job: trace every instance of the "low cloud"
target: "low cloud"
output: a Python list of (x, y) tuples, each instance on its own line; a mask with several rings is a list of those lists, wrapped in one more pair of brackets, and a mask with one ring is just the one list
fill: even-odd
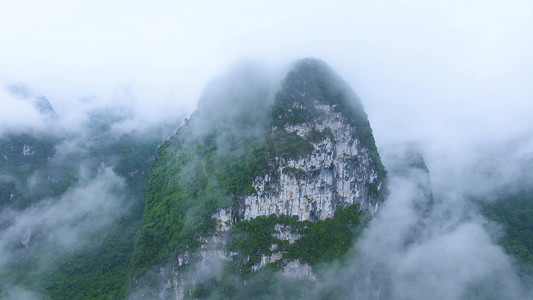
[[(389, 169), (389, 196), (356, 245), (346, 264), (325, 267), (321, 276), (322, 282), (310, 292), (310, 297), (320, 298), (321, 293), (332, 289), (349, 287), (348, 297), (358, 299), (507, 299), (525, 299), (533, 296), (529, 278), (518, 276), (514, 261), (496, 242), (502, 233), (497, 225), (486, 219), (479, 211), (474, 200), (480, 200), (479, 196), (497, 193), (504, 183), (486, 188), (474, 195), (470, 189), (454, 188), (439, 180), (428, 181), (430, 175), (417, 168), (398, 167), (406, 161), (398, 160), (405, 148), (397, 147), (382, 152)], [(433, 165), (433, 168), (460, 168), (458, 161), (448, 160), (442, 165)], [(500, 168), (505, 169), (509, 159), (516, 165), (524, 160), (512, 161), (512, 155), (499, 164), (490, 165), (496, 171)], [(477, 174), (478, 183), (490, 184), (494, 178)], [(427, 191), (432, 186), (437, 186), (434, 200), (429, 203)]]
[(8, 132), (12, 133), (28, 131), (37, 128), (46, 128), (46, 118), (42, 115), (39, 112), (35, 107), (32, 102), (17, 98), (5, 89), (0, 88), (0, 136)]
[[(47, 268), (51, 266), (58, 257), (82, 249), (91, 243), (97, 242), (92, 236), (105, 229), (126, 212), (129, 204), (124, 195), (125, 189), (124, 180), (113, 172), (110, 167), (100, 167), (95, 174), (89, 170), (81, 169), (78, 182), (70, 187), (64, 194), (56, 198), (44, 199), (36, 202), (24, 209), (16, 209), (4, 208), (0, 214), (0, 224), (2, 224), (2, 234), (0, 238), (0, 269), (8, 272), (12, 263), (19, 263), (31, 259), (33, 269)], [(2, 271), (0, 275), (5, 275)]]

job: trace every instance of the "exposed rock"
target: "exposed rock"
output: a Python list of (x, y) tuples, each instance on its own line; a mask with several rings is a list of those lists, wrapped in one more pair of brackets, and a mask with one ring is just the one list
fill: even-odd
[(218, 233), (227, 232), (231, 226), (232, 224), (231, 218), (232, 212), (230, 208), (219, 208), (216, 213), (211, 217), (217, 220), (216, 232)]
[(23, 248), (28, 248), (30, 245), (32, 234), (30, 230), (26, 230), (21, 234), (20, 243)]
[(271, 263), (273, 263), (282, 259), (282, 253), (280, 252), (276, 252), (271, 255), (267, 256), (268, 255), (262, 255), (259, 263), (251, 267), (252, 271), (256, 272), (267, 265)]
[[(302, 235), (298, 233), (293, 232), (291, 227), (289, 226), (285, 226), (280, 224), (276, 224), (274, 228), (275, 228), (276, 233), (272, 235), (282, 241), (286, 241), (285, 240), (289, 241), (289, 244), (293, 244), (296, 241), (302, 237)], [(270, 251), (274, 250), (276, 249), (270, 249), (272, 250)]]
[(33, 156), (35, 153), (35, 151), (31, 151), (33, 150), (29, 147), (31, 146), (25, 144), (23, 147), (22, 154), (24, 156)]
[(289, 133), (294, 132), (300, 136), (305, 138), (311, 130), (323, 131), (327, 128), (332, 131), (333, 137), (328, 136), (323, 140), (313, 143), (314, 149), (310, 155), (297, 159), (275, 158), (275, 165), (280, 176), (277, 181), (269, 174), (255, 180), (254, 185), (257, 194), (245, 196), (244, 219), (252, 219), (259, 216), (272, 214), (281, 215), (298, 216), (300, 220), (323, 220), (334, 215), (335, 211), (343, 207), (356, 203), (361, 203), (362, 208), (367, 209), (372, 212), (376, 212), (381, 202), (380, 198), (369, 193), (369, 185), (375, 185), (378, 190), (382, 189), (382, 184), (377, 171), (373, 166), (369, 152), (354, 136), (355, 127), (348, 122), (342, 114), (334, 112), (330, 105), (321, 105), (315, 100), (315, 107), (323, 113), (319, 118), (306, 123), (295, 125), (285, 125), (284, 129)]
[(305, 280), (310, 281), (317, 281), (316, 275), (315, 275), (311, 266), (307, 264), (301, 264), (298, 260), (289, 262), (280, 273), (284, 276), (293, 279)]

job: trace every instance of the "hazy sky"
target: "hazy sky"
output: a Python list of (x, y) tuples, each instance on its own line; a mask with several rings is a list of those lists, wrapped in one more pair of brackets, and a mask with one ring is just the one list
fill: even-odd
[[(368, 113), (379, 146), (404, 141), (414, 141), (446, 150), (473, 151), (485, 143), (496, 144), (506, 139), (528, 137), (531, 141), (533, 102), (533, 1), (333, 1), (162, 1), (20, 1), (1, 1), (0, 8), (0, 84), (26, 83), (37, 93), (46, 95), (66, 123), (78, 121), (87, 109), (104, 105), (127, 107), (139, 122), (130, 124), (134, 126), (178, 118), (191, 112), (208, 81), (243, 59), (259, 60), (274, 70), (298, 58), (313, 56), (325, 60), (350, 83), (360, 97)], [(30, 126), (39, 126), (41, 122), (24, 120), (18, 114), (29, 115), (28, 107), (1, 90), (0, 126), (21, 126), (21, 121)]]
[[(533, 1), (200, 1), (71, 1), (7, 1), (0, 2), (0, 83), (23, 82), (47, 96), (60, 113), (80, 109), (79, 99), (85, 99), (85, 106), (100, 101), (114, 101), (128, 104), (145, 119), (168, 118), (183, 110), (191, 112), (206, 82), (239, 60), (252, 58), (277, 67), (300, 57), (313, 56), (324, 59), (346, 78), (360, 96), (370, 116), (377, 135), (385, 137), (384, 131), (427, 138), (428, 130), (449, 134), (460, 128), (499, 135), (524, 129), (532, 112), (533, 76)], [(392, 139), (396, 134), (387, 135), (386, 139)]]

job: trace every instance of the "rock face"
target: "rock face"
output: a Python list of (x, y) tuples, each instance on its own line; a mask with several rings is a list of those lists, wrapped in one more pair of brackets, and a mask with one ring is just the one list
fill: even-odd
[(262, 215), (274, 214), (279, 215), (298, 216), (300, 220), (308, 220), (325, 219), (333, 216), (337, 208), (357, 203), (362, 203), (362, 207), (373, 212), (377, 211), (380, 203), (377, 193), (373, 194), (369, 191), (369, 187), (374, 186), (377, 190), (381, 189), (382, 182), (379, 178), (378, 171), (373, 167), (371, 158), (368, 149), (363, 146), (359, 140), (353, 137), (354, 128), (341, 113), (334, 112), (331, 105), (321, 105), (318, 100), (313, 100), (314, 107), (321, 114), (317, 119), (297, 125), (287, 124), (283, 129), (290, 133), (295, 133), (303, 138), (309, 135), (311, 131), (320, 132), (328, 131), (322, 140), (314, 141), (312, 152), (304, 157), (294, 159), (274, 158), (274, 164), (280, 176), (276, 181), (269, 174), (255, 180), (253, 185), (258, 194), (249, 195), (244, 198), (244, 219), (252, 219)]

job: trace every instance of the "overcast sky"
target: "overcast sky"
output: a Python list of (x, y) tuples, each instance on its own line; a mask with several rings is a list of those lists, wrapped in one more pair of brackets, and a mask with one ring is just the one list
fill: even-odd
[[(429, 141), (454, 136), (460, 145), (463, 140), (497, 138), (526, 133), (532, 128), (530, 118), (533, 111), (533, 1), (375, 1), (175, 1), (165, 0), (143, 1), (72, 1), (9, 1), (0, 1), (0, 83), (4, 85), (23, 82), (38, 93), (46, 95), (60, 114), (76, 116), (74, 112), (105, 103), (130, 107), (141, 120), (152, 121), (170, 119), (193, 110), (205, 84), (233, 64), (243, 59), (256, 59), (275, 69), (298, 58), (312, 56), (325, 60), (351, 84), (363, 101), (379, 144), (407, 140)], [(0, 117), (6, 121), (28, 108), (21, 105), (13, 106), (3, 90)]]

